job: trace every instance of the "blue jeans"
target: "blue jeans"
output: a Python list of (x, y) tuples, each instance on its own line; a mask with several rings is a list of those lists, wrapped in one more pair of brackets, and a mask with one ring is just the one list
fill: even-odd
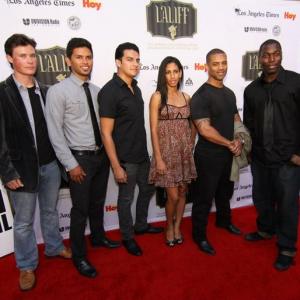
[(38, 264), (38, 251), (35, 234), (33, 227), (37, 198), (39, 202), (41, 228), (45, 246), (45, 254), (49, 256), (55, 256), (64, 249), (62, 238), (59, 232), (58, 212), (56, 208), (61, 177), (59, 168), (56, 161), (54, 161), (46, 165), (41, 166), (39, 170), (39, 180), (38, 191), (35, 193), (8, 191), (15, 211), (14, 220), (14, 248), (17, 267), (21, 270), (35, 270)]

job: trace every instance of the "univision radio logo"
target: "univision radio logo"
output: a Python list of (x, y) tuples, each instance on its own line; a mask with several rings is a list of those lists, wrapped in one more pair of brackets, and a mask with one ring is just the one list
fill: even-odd
[(242, 77), (246, 79), (244, 80), (250, 81), (254, 80), (259, 77), (259, 75), (262, 69), (260, 64), (259, 61), (258, 51), (249, 51), (243, 56), (242, 71)]
[(66, 78), (70, 71), (65, 61), (65, 48), (58, 46), (53, 46), (55, 47), (44, 49), (37, 49), (38, 68), (36, 76), (38, 80), (47, 85), (52, 85)]
[(193, 5), (194, 4), (179, 2), (175, 0), (169, 0), (167, 1), (151, 1), (149, 5), (148, 4), (146, 8), (147, 20), (147, 30), (154, 36), (160, 36), (168, 38), (174, 40), (178, 38), (187, 37), (192, 37), (196, 33), (197, 27), (197, 12)]
[(42, 25), (43, 26), (52, 26), (50, 25), (56, 26), (60, 25), (60, 21), (58, 19), (54, 19), (44, 18), (43, 19), (39, 18), (23, 18), (22, 20), (24, 25), (27, 26), (31, 25), (38, 26)]
[(5, 208), (4, 201), (3, 199), (1, 189), (0, 191), (0, 233), (2, 233), (8, 231), (12, 229), (12, 228), (11, 224), (10, 226), (6, 215), (6, 210)]

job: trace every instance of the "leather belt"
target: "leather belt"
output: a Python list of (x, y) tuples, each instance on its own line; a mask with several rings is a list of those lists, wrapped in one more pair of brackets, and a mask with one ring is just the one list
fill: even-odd
[(95, 150), (75, 150), (71, 149), (71, 153), (74, 155), (81, 156), (87, 156), (100, 155), (102, 148)]

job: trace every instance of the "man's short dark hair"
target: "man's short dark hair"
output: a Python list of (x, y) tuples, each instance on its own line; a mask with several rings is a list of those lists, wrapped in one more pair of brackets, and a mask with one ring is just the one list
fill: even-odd
[(214, 55), (218, 54), (222, 54), (226, 55), (225, 51), (222, 50), (217, 48), (215, 48), (211, 50), (207, 53), (206, 58), (206, 63), (208, 63), (210, 59), (211, 56)]
[(70, 59), (73, 53), (73, 50), (76, 48), (88, 48), (91, 52), (93, 54), (92, 46), (90, 42), (87, 40), (83, 38), (72, 38), (68, 43), (66, 49), (66, 56)]
[(12, 56), (13, 50), (15, 48), (19, 46), (24, 46), (31, 45), (35, 50), (37, 44), (35, 40), (23, 34), (13, 34), (13, 35), (9, 37), (6, 41), (4, 45), (5, 53), (8, 55)]
[(129, 42), (126, 42), (121, 44), (116, 48), (115, 55), (115, 59), (116, 59), (120, 60), (124, 55), (124, 51), (127, 50), (133, 50), (139, 53), (139, 49), (137, 45), (134, 44)]
[(278, 46), (277, 47), (281, 50), (280, 51), (282, 50), (280, 42), (274, 39), (269, 39), (267, 40), (261, 44), (261, 45), (259, 49), (259, 56), (261, 55), (262, 51), (263, 48), (270, 45), (274, 44)]

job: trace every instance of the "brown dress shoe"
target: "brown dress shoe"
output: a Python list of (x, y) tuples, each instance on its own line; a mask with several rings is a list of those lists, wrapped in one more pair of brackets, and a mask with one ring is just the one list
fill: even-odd
[(70, 248), (65, 248), (57, 255), (60, 257), (66, 259), (71, 259), (72, 257), (72, 252)]
[(72, 252), (70, 248), (66, 248), (66, 246), (63, 250), (56, 255), (52, 256), (46, 255), (45, 254), (46, 258), (52, 259), (53, 258), (57, 258), (70, 259), (72, 258)]
[(32, 270), (22, 270), (20, 271), (19, 284), (20, 288), (22, 291), (26, 291), (31, 290), (34, 286), (36, 281), (34, 271)]

